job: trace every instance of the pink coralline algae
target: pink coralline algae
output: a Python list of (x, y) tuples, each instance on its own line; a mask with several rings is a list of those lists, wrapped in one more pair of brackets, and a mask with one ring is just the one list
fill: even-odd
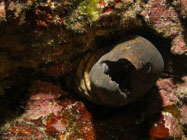
[(167, 106), (175, 104), (177, 98), (176, 95), (176, 86), (173, 82), (173, 79), (171, 78), (167, 78), (169, 79), (160, 79), (157, 81), (157, 85), (159, 89), (160, 94), (163, 104), (163, 106)]
[(184, 105), (181, 109), (181, 113), (183, 118), (184, 124), (187, 125), (187, 105)]
[[(3, 140), (5, 140), (12, 137), (17, 138), (20, 140), (24, 139), (24, 137), (30, 138), (32, 136), (39, 140), (43, 140), (45, 138), (57, 138), (62, 140), (66, 139), (70, 139), (74, 140), (78, 139), (89, 140), (94, 140), (95, 138), (93, 128), (92, 119), (90, 114), (87, 110), (82, 102), (74, 100), (69, 97), (66, 97), (66, 93), (61, 91), (58, 86), (52, 85), (51, 83), (41, 82), (43, 81), (38, 81), (33, 84), (33, 90), (31, 94), (30, 98), (25, 109), (25, 112), (20, 119), (11, 125), (2, 135)], [(60, 97), (58, 96), (62, 96), (60, 102), (56, 99)], [(16, 133), (16, 135), (13, 134)]]
[(187, 33), (183, 33), (182, 35), (179, 35), (174, 38), (172, 42), (172, 46), (171, 50), (173, 54), (187, 54), (187, 47), (186, 43), (187, 37)]
[(150, 0), (146, 8), (146, 12), (145, 19), (150, 25), (150, 26), (154, 29), (159, 33), (164, 35), (162, 36), (169, 37), (174, 37), (179, 34), (182, 30), (181, 23), (177, 13), (173, 7), (168, 5), (167, 4), (165, 0)]
[[(172, 52), (175, 54), (182, 55), (186, 55), (187, 47), (186, 41), (186, 37), (185, 33), (183, 33), (185, 29), (182, 24), (183, 24), (181, 21), (180, 16), (177, 11), (177, 10), (169, 1), (165, 0), (151, 0), (145, 5), (142, 6), (146, 9), (144, 10), (143, 10), (141, 14), (144, 18), (148, 25), (149, 26), (155, 30), (156, 32), (164, 37), (172, 39)], [(184, 3), (186, 2), (181, 1), (175, 1), (173, 2), (177, 2), (182, 5), (182, 2)]]

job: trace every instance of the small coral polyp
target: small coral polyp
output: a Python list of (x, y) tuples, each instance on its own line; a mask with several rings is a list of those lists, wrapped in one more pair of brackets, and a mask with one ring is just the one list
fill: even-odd
[[(114, 107), (122, 106), (137, 100), (145, 94), (152, 86), (157, 80), (162, 72), (164, 67), (164, 63), (161, 55), (154, 45), (150, 42), (144, 38), (139, 36), (132, 36), (127, 39), (119, 42), (119, 43), (113, 46), (101, 49), (94, 53), (90, 53), (85, 56), (82, 60), (76, 72), (76, 79), (73, 80), (74, 87), (78, 90), (75, 90), (82, 96), (95, 103), (108, 106), (116, 106)], [(69, 83), (68, 85), (73, 85)]]

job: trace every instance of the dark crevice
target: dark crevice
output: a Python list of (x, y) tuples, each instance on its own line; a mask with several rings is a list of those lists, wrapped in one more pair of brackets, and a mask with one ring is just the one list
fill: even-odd
[(121, 91), (125, 93), (130, 92), (132, 91), (131, 80), (131, 75), (135, 69), (135, 68), (128, 60), (124, 59), (119, 59), (119, 60), (115, 62), (109, 61), (104, 61), (103, 64), (106, 64), (105, 70), (103, 72), (109, 76), (111, 77), (112, 81), (115, 81), (118, 85), (119, 83), (119, 87)]

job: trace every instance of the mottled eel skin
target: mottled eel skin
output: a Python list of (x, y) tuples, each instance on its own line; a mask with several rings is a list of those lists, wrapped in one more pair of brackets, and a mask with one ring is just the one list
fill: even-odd
[[(152, 86), (157, 80), (162, 72), (164, 65), (163, 59), (161, 55), (154, 45), (146, 39), (142, 37), (138, 36), (133, 36), (128, 38), (128, 40), (118, 42), (117, 44), (110, 47), (104, 48), (93, 53), (89, 53), (82, 59), (76, 72), (76, 75), (73, 79), (73, 86), (80, 95), (97, 104), (101, 104), (107, 106), (112, 106), (116, 107), (125, 105), (134, 101), (138, 99), (144, 95)], [(67, 82), (70, 88), (72, 87), (72, 83)]]

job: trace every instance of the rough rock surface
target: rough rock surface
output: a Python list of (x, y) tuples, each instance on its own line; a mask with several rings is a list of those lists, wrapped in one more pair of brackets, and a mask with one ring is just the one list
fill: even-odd
[[(77, 139), (88, 140), (138, 140), (144, 138), (149, 140), (164, 139), (179, 139), (183, 140), (187, 139), (187, 50), (187, 28), (186, 24), (187, 14), (187, 4), (186, 0), (82, 0), (50, 0), (44, 1), (22, 0), (2, 0), (0, 3), (0, 108), (0, 122), (1, 130), (0, 135), (1, 139), (13, 139), (36, 138), (40, 140), (45, 139), (52, 139), (73, 140)], [(137, 102), (121, 108), (107, 108), (90, 103), (81, 99), (69, 91), (64, 84), (64, 77), (73, 72), (79, 63), (82, 56), (89, 52), (99, 48), (109, 46), (122, 38), (133, 34), (137, 34), (143, 36), (152, 42), (160, 50), (165, 62), (165, 68), (162, 75), (155, 85), (144, 98)]]

